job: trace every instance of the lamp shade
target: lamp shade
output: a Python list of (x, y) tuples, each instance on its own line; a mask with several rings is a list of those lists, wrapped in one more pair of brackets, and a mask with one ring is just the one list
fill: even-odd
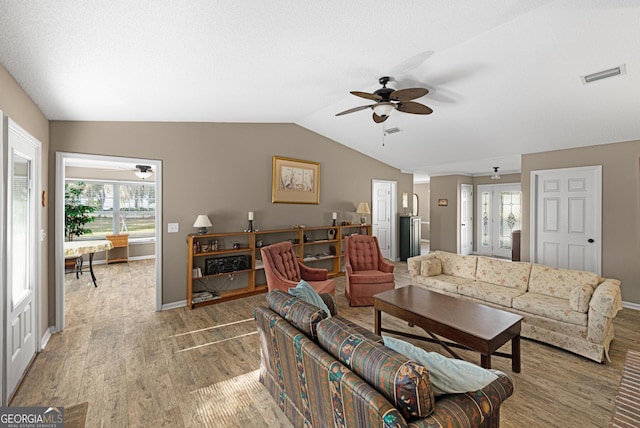
[(149, 178), (152, 174), (152, 172), (150, 171), (135, 171), (135, 175), (140, 178), (143, 179)]
[(371, 213), (370, 208), (368, 202), (360, 202), (356, 210), (356, 213), (361, 214), (369, 214)]
[(210, 220), (207, 215), (198, 215), (193, 225), (193, 227), (198, 228), (198, 233), (202, 234), (206, 234), (207, 232), (207, 228), (212, 226), (212, 224)]
[(394, 104), (389, 102), (379, 102), (373, 106), (373, 111), (379, 116), (384, 117), (389, 116), (394, 109)]

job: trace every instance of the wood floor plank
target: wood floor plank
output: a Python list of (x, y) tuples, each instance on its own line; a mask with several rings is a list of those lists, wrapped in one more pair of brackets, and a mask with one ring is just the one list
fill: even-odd
[[(190, 310), (184, 308), (155, 312), (154, 260), (96, 266), (99, 287), (95, 288), (86, 274), (77, 280), (74, 275), (66, 275), (66, 330), (52, 335), (45, 350), (39, 353), (14, 398), (12, 405), (69, 406), (85, 401), (89, 402), (86, 427), (145, 427), (152, 426), (183, 427), (292, 427), (264, 387), (256, 383), (260, 359), (259, 346), (253, 319), (253, 308), (264, 303), (264, 294)], [(615, 337), (610, 352), (611, 362), (599, 364), (549, 345), (522, 339), (522, 373), (512, 373), (509, 360), (497, 357), (492, 360), (493, 365), (513, 378), (516, 392), (503, 404), (501, 422), (503, 428), (533, 426), (589, 428), (607, 426), (611, 417), (627, 350), (640, 351), (640, 311), (624, 309), (615, 320)], [(373, 309), (369, 307), (350, 308), (344, 296), (344, 278), (337, 278), (336, 301), (341, 315), (369, 329), (373, 328)], [(410, 282), (405, 263), (396, 263), (396, 286), (404, 286)], [(383, 316), (383, 323), (391, 328), (416, 332), (403, 321)], [(480, 359), (476, 353), (462, 350), (460, 355), (476, 364)], [(437, 345), (413, 342), (430, 351), (442, 352)]]

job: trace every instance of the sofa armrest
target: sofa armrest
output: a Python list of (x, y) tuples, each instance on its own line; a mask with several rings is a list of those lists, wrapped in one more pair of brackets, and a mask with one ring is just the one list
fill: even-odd
[(471, 427), (480, 426), (495, 427), (499, 426), (500, 416), (500, 407), (503, 401), (512, 395), (514, 390), (513, 381), (505, 374), (496, 370), (491, 370), (499, 377), (481, 390), (462, 394), (450, 394), (437, 397), (434, 410), (428, 417), (411, 420), (411, 428), (441, 426), (450, 426), (450, 421), (461, 416), (460, 408), (466, 410), (464, 414), (466, 418), (460, 426)]
[(607, 279), (597, 286), (589, 303), (589, 307), (603, 316), (610, 318), (614, 318), (619, 311), (622, 310), (622, 300), (620, 286), (621, 282), (619, 280), (611, 279)]
[(337, 315), (337, 306), (334, 298), (332, 294), (330, 293), (321, 293), (319, 295), (329, 309), (331, 317)]
[(423, 260), (427, 260), (436, 257), (432, 254), (425, 254), (427, 255), (422, 255), (408, 258), (407, 261), (408, 268), (412, 282), (414, 282), (416, 277), (421, 274), (421, 265)]
[(325, 281), (328, 277), (328, 273), (327, 269), (317, 268), (311, 268), (307, 266), (302, 263), (299, 263), (300, 273), (302, 278), (306, 281)]
[(574, 287), (570, 292), (569, 299), (569, 303), (571, 310), (576, 312), (583, 313), (587, 313), (589, 307), (589, 303), (592, 297), (594, 291), (592, 286), (588, 284), (585, 284)]

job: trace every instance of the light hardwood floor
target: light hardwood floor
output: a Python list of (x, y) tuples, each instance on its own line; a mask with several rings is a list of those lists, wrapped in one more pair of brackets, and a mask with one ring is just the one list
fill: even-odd
[[(93, 288), (86, 273), (79, 281), (72, 275), (66, 275), (66, 330), (52, 336), (45, 350), (39, 354), (14, 399), (12, 405), (68, 406), (88, 401), (87, 427), (141, 427), (158, 426), (179, 427), (224, 426), (263, 427), (287, 427), (291, 426), (269, 395), (256, 380), (260, 357), (252, 309), (264, 303), (264, 294), (189, 311), (185, 308), (154, 312), (153, 260), (96, 267), (99, 288)], [(626, 353), (629, 349), (640, 351), (640, 311), (624, 309), (615, 321), (616, 336), (611, 349), (611, 363), (599, 364), (547, 345), (524, 339), (522, 345), (522, 373), (511, 373), (509, 360), (493, 358), (494, 367), (508, 373), (515, 382), (515, 393), (502, 406), (502, 427), (605, 427), (610, 419)], [(344, 294), (344, 278), (338, 278), (337, 301), (340, 314), (371, 329), (373, 322), (373, 308), (348, 308)], [(396, 285), (402, 286), (410, 283), (405, 263), (396, 263)], [(405, 323), (383, 316), (383, 323), (394, 328), (409, 329)], [(477, 354), (462, 351), (464, 357), (471, 361), (478, 362)], [(427, 350), (440, 351), (436, 345), (421, 343)]]

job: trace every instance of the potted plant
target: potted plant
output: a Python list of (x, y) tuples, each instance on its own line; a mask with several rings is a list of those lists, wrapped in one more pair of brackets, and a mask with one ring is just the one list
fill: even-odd
[(74, 237), (93, 232), (84, 226), (91, 222), (96, 218), (92, 214), (96, 208), (82, 203), (81, 199), (81, 195), (87, 185), (83, 181), (76, 184), (65, 184), (65, 235), (68, 241), (72, 241)]

